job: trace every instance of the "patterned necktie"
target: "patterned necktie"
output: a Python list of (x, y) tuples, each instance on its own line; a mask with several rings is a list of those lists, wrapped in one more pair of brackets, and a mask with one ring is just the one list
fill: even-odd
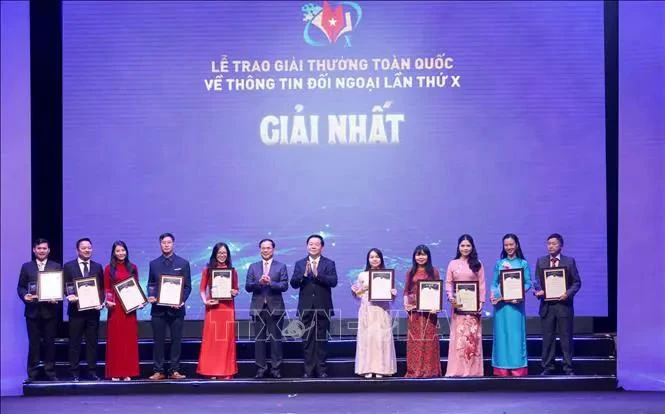
[(551, 267), (557, 267), (557, 266), (559, 259), (555, 257), (552, 257), (551, 260)]
[(89, 275), (89, 270), (88, 263), (89, 262), (85, 261), (83, 263), (83, 275), (84, 277), (88, 277)]
[(45, 262), (39, 262), (37, 263), (38, 265), (38, 270), (40, 271), (44, 271), (45, 267)]
[(317, 275), (318, 260), (314, 260), (312, 263), (311, 267), (312, 269), (312, 273), (315, 275)]

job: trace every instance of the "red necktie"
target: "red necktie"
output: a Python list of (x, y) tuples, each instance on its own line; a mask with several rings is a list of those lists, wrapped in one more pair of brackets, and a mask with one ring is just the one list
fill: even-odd
[(551, 267), (557, 267), (557, 266), (559, 259), (555, 257), (552, 257), (551, 260)]

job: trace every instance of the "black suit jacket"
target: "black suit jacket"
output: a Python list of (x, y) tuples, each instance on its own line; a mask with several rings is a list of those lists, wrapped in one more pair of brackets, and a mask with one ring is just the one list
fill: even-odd
[[(104, 282), (103, 269), (102, 265), (94, 261), (90, 260), (89, 263), (89, 277), (96, 277), (101, 303), (104, 303)], [(75, 279), (83, 278), (77, 258), (64, 264), (63, 271), (65, 283), (73, 283)], [(68, 305), (68, 316), (77, 316), (89, 318), (98, 319), (100, 315), (100, 311), (93, 309), (82, 311), (78, 311), (78, 306), (76, 302), (70, 302)]]
[(269, 285), (262, 285), (258, 283), (263, 273), (263, 260), (252, 264), (248, 268), (245, 287), (246, 291), (252, 293), (250, 312), (252, 316), (257, 315), (263, 308), (265, 302), (269, 311), (273, 314), (283, 314), (285, 309), (282, 293), (288, 290), (288, 274), (286, 265), (273, 259), (272, 263), (269, 270), (269, 274), (271, 281)]
[[(191, 292), (191, 276), (190, 263), (182, 257), (173, 254), (170, 258), (166, 259), (163, 255), (151, 261), (149, 267), (149, 277), (148, 284), (155, 286), (158, 296), (159, 289), (160, 275), (164, 274), (171, 275), (181, 275), (184, 279), (182, 302), (186, 302)], [(184, 317), (186, 312), (186, 304), (177, 309), (169, 306), (164, 306), (154, 303), (151, 307), (151, 316), (163, 317), (167, 316)]]
[(300, 289), (298, 304), (298, 309), (299, 313), (308, 310), (320, 310), (328, 312), (330, 316), (334, 315), (331, 289), (337, 285), (338, 281), (338, 277), (336, 271), (335, 262), (325, 257), (321, 256), (317, 268), (317, 276), (315, 277), (311, 271), (305, 276), (306, 265), (309, 259), (305, 258), (296, 262), (290, 283), (293, 288)]
[[(31, 319), (41, 318), (46, 319), (58, 317), (58, 310), (63, 305), (60, 303), (53, 304), (46, 302), (40, 302), (34, 301), (26, 302), (24, 297), (28, 292), (29, 283), (37, 283), (39, 270), (36, 261), (32, 260), (23, 264), (21, 268), (17, 288), (17, 292), (20, 299), (24, 302), (25, 306), (24, 317)], [(50, 260), (46, 260), (45, 271), (61, 270), (61, 264)]]
[[(539, 297), (540, 303), (539, 314), (542, 318), (546, 316), (550, 306), (558, 305), (562, 307), (564, 314), (571, 317), (574, 316), (574, 308), (573, 304), (575, 295), (581, 287), (581, 281), (576, 264), (575, 258), (561, 254), (559, 263), (557, 267), (566, 268), (567, 299), (562, 301), (545, 301), (543, 296)], [(538, 257), (536, 265), (534, 284), (537, 290), (542, 290), (543, 278), (543, 273), (544, 269), (550, 268), (550, 255)]]

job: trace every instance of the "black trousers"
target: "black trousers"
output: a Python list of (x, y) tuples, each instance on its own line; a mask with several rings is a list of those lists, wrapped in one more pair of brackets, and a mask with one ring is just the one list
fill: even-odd
[(271, 369), (273, 373), (279, 372), (283, 357), (282, 342), (282, 329), (283, 313), (273, 314), (272, 315), (265, 304), (263, 308), (254, 318), (255, 338), (255, 359), (258, 370), (263, 371), (267, 371), (266, 356), (267, 341), (270, 341)]
[(29, 380), (36, 380), (39, 376), (39, 364), (41, 357), (41, 346), (43, 341), (44, 350), (43, 357), (45, 375), (49, 378), (55, 378), (56, 374), (55, 367), (55, 338), (57, 327), (57, 318), (41, 318), (26, 318), (27, 331), (28, 335), (29, 345), (27, 364), (27, 372)]
[(563, 370), (567, 372), (572, 371), (573, 345), (573, 313), (571, 308), (565, 305), (557, 303), (550, 303), (545, 317), (541, 317), (541, 321), (543, 334), (542, 351), (542, 367), (546, 370), (553, 370), (554, 366), (556, 338), (558, 333), (563, 355)]
[(328, 350), (328, 337), (330, 322), (328, 313), (324, 311), (306, 310), (301, 313), (300, 319), (305, 328), (303, 339), (305, 374), (312, 376), (316, 370), (318, 375), (326, 373), (327, 366), (326, 361)]
[(154, 372), (165, 373), (165, 345), (166, 331), (167, 325), (170, 329), (171, 346), (170, 351), (170, 368), (169, 372), (172, 373), (180, 370), (181, 344), (184, 321), (184, 316), (162, 315), (164, 316), (152, 316), (152, 325), (154, 342), (153, 349), (153, 357), (154, 363), (153, 368)]
[(77, 377), (80, 375), (80, 355), (82, 339), (85, 338), (85, 353), (89, 375), (96, 374), (98, 336), (99, 328), (99, 317), (72, 315), (69, 319), (69, 357), (70, 369), (72, 376)]

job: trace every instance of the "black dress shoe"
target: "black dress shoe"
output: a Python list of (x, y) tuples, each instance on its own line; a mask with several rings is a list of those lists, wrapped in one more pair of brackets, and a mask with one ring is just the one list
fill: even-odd
[(309, 374), (305, 373), (304, 375), (303, 373), (303, 378), (307, 379), (308, 378), (313, 377)]
[(271, 374), (273, 378), (277, 379), (281, 379), (282, 377), (280, 372), (278, 371), (273, 371)]
[(570, 370), (569, 370), (565, 372), (565, 376), (566, 375), (572, 376), (575, 375), (574, 371)]
[(73, 376), (72, 379), (73, 382), (79, 382), (81, 380), (79, 376)]
[(96, 375), (94, 374), (87, 376), (87, 380), (92, 381), (98, 381), (101, 379)]
[(265, 377), (265, 371), (261, 370), (258, 370), (255, 376), (256, 379), (260, 379)]
[(47, 378), (47, 381), (59, 381), (59, 379), (55, 376), (51, 376)]
[(324, 373), (319, 374), (319, 376), (318, 377), (323, 379), (328, 378), (328, 374), (324, 372)]
[(542, 376), (553, 375), (554, 375), (554, 370), (552, 369), (546, 369), (542, 371), (540, 375)]

